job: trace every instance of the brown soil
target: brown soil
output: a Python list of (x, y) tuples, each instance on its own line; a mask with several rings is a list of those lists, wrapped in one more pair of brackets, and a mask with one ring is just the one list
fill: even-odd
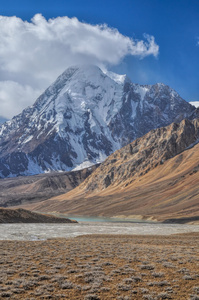
[(75, 223), (77, 222), (66, 218), (61, 218), (50, 215), (40, 214), (19, 208), (20, 209), (10, 209), (0, 208), (0, 223), (72, 223), (76, 222)]
[(107, 235), (85, 236), (72, 239), (61, 239), (42, 241), (0, 241), (0, 262), (1, 266), (0, 281), (0, 300), (6, 297), (10, 299), (63, 299), (76, 300), (80, 299), (87, 300), (104, 299), (124, 300), (147, 299), (151, 300), (166, 299), (182, 300), (187, 299), (199, 299), (199, 233), (168, 236), (113, 236)]
[[(66, 194), (61, 195), (36, 205), (30, 206), (25, 208), (48, 212), (55, 211), (65, 213), (69, 215), (114, 216), (140, 218), (150, 218), (151, 216), (155, 219), (162, 221), (168, 219), (189, 217), (190, 218), (199, 216), (199, 144), (194, 147), (174, 157), (159, 165), (144, 175), (135, 177), (132, 181), (131, 177), (123, 183), (125, 184), (112, 185), (103, 190), (97, 191), (87, 191), (84, 187), (85, 183), (81, 184), (80, 186)], [(91, 181), (98, 169), (87, 180)]]
[(98, 166), (98, 165), (87, 168), (78, 171), (68, 172), (60, 172), (62, 173), (54, 172), (46, 174), (41, 174), (33, 176), (27, 176), (12, 178), (0, 179), (0, 206), (6, 207), (11, 206), (42, 201), (61, 194), (67, 192), (76, 187), (88, 177)]

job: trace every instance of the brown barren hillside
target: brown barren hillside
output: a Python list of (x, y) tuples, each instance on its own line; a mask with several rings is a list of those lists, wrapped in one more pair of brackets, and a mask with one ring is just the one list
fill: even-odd
[(97, 165), (88, 168), (77, 171), (69, 172), (56, 172), (31, 176), (25, 176), (10, 178), (0, 179), (0, 206), (6, 207), (10, 206), (14, 206), (26, 203), (42, 201), (51, 197), (59, 195), (65, 193), (78, 186), (82, 182), (96, 169)]
[(160, 220), (164, 220), (169, 218), (186, 217), (191, 217), (199, 215), (199, 144), (197, 144), (199, 137), (199, 120), (190, 121), (184, 120), (179, 124), (175, 124), (152, 131), (123, 148), (117, 151), (107, 158), (80, 186), (66, 194), (55, 197), (38, 205), (34, 206), (34, 210), (53, 212), (55, 211), (65, 213), (69, 215), (86, 215), (115, 216), (135, 218), (152, 218)]
[(31, 212), (27, 210), (19, 208), (20, 209), (10, 209), (0, 208), (0, 223), (76, 223), (78, 222), (65, 218), (61, 218), (50, 215), (43, 214), (39, 214), (34, 212)]

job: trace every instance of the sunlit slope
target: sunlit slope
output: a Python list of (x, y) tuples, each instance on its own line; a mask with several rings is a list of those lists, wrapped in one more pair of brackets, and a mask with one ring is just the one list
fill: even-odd
[(78, 187), (70, 192), (51, 199), (35, 207), (35, 209), (46, 211), (57, 211), (69, 214), (90, 215), (119, 216), (153, 216), (158, 219), (162, 220), (167, 218), (199, 215), (199, 144), (196, 144), (198, 132), (198, 120), (193, 122), (187, 121), (183, 121), (179, 124), (174, 124), (151, 132), (127, 146), (117, 151), (113, 154)]

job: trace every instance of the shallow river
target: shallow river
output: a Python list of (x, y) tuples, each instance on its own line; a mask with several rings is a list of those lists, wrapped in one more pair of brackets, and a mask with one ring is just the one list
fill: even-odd
[(199, 232), (199, 225), (160, 224), (146, 223), (136, 223), (107, 222), (107, 220), (103, 220), (96, 222), (96, 220), (83, 221), (79, 219), (77, 224), (10, 224), (0, 224), (0, 240), (43, 240), (51, 238), (62, 238), (75, 237), (80, 235), (91, 234), (113, 234), (144, 235), (167, 235), (179, 233)]

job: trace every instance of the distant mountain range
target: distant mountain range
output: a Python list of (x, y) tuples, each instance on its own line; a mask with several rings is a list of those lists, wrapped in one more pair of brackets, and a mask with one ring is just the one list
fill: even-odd
[(34, 105), (25, 109), (22, 113), (0, 126), (0, 178), (13, 177), (21, 175), (30, 175), (53, 171), (68, 171), (74, 169), (80, 169), (104, 161), (107, 156), (153, 129), (168, 125), (173, 122), (178, 122), (185, 118), (194, 119), (199, 113), (196, 108), (184, 100), (170, 87), (160, 83), (153, 85), (140, 85), (132, 83), (125, 75), (119, 75), (109, 72), (104, 72), (96, 66), (76, 66), (68, 69), (38, 98)]
[(0, 180), (0, 207), (4, 207), (15, 206), (22, 204), (41, 201), (48, 199), (54, 196), (62, 194), (75, 188), (89, 176), (99, 165), (95, 165), (85, 169), (75, 171), (67, 172), (54, 172), (32, 176), (24, 176), (9, 178), (5, 178), (2, 180)]

